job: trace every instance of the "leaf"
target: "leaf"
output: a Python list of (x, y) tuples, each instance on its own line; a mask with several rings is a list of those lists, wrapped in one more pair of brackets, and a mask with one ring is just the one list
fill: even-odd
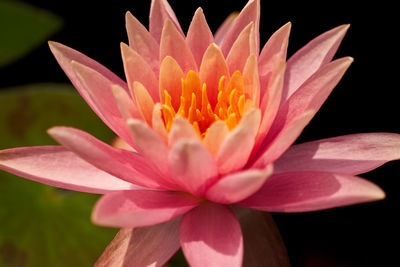
[(42, 43), (46, 41), (49, 36), (55, 32), (61, 27), (62, 23), (60, 18), (48, 12), (17, 1), (0, 1), (0, 55), (0, 67), (13, 62), (26, 54)]
[[(77, 266), (91, 266), (96, 260), (116, 232), (116, 229), (102, 228), (93, 225), (90, 220), (91, 209), (99, 196), (59, 189), (37, 183), (0, 171), (0, 266)], [(101, 139), (109, 142), (114, 134), (101, 122), (77, 93), (73, 91), (71, 86), (52, 84), (36, 84), (0, 91), (0, 149), (19, 146), (56, 144), (46, 133), (46, 129), (55, 125), (66, 125), (76, 127), (87, 131)]]

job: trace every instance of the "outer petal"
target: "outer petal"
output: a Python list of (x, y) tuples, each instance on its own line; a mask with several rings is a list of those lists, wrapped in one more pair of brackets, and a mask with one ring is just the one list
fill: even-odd
[(179, 218), (163, 223), (152, 226), (137, 228), (134, 229), (130, 228), (121, 229), (108, 246), (94, 265), (94, 267), (117, 266), (147, 266), (162, 267), (168, 260), (180, 247), (179, 238), (179, 229), (180, 219)]
[(255, 135), (257, 134), (258, 128), (260, 124), (261, 116), (259, 109), (254, 109), (243, 116), (237, 127), (230, 133), (222, 144), (216, 158), (219, 171), (222, 175), (242, 168), (247, 162), (255, 141)]
[(355, 175), (369, 171), (389, 161), (393, 160), (400, 159), (400, 135), (389, 133), (368, 133), (364, 134), (356, 134), (324, 139), (305, 143), (293, 146), (275, 162), (275, 168), (274, 172), (278, 173), (282, 172), (305, 171), (319, 171), (343, 173)]
[(260, 189), (266, 180), (272, 173), (272, 165), (270, 165), (264, 170), (252, 169), (228, 175), (219, 179), (218, 181), (207, 190), (205, 197), (211, 201), (223, 204), (229, 204), (237, 202), (242, 200), (250, 196)]
[(158, 73), (159, 67), (159, 45), (156, 41), (142, 24), (128, 11), (126, 14), (126, 25), (127, 33), (129, 41), (129, 45), (140, 55), (145, 59), (155, 73)]
[(112, 85), (112, 92), (116, 102), (117, 106), (124, 121), (125, 121), (129, 118), (133, 118), (142, 119), (142, 115), (141, 115), (135, 100), (131, 98), (128, 92), (127, 92), (121, 87), (117, 85)]
[(142, 156), (151, 164), (163, 174), (167, 177), (169, 176), (168, 165), (168, 148), (166, 144), (157, 133), (152, 130), (149, 126), (142, 122), (138, 120), (132, 119), (127, 121), (128, 127), (130, 128), (134, 141), (135, 147), (140, 154)]
[(235, 216), (229, 208), (225, 206), (212, 204), (203, 204), (190, 212), (183, 216), (180, 228), (180, 237), (182, 249), (186, 258), (191, 266), (196, 267), (211, 266), (209, 267), (223, 266), (238, 267), (242, 265), (243, 251), (243, 240), (240, 226)]
[(142, 190), (130, 190), (117, 192), (104, 195), (96, 204), (93, 211), (92, 218), (93, 222), (99, 225), (117, 227), (121, 228), (128, 227), (139, 227), (148, 226), (167, 221), (185, 213), (199, 204), (200, 200), (186, 194), (177, 192)]
[(182, 35), (184, 35), (179, 23), (174, 12), (169, 4), (167, 0), (152, 0), (151, 5), (150, 11), (149, 26), (150, 33), (151, 33), (157, 42), (160, 42), (162, 31), (164, 26), (165, 20), (169, 19), (173, 22), (175, 26)]
[(210, 184), (218, 175), (216, 164), (214, 159), (210, 153), (205, 148), (200, 141), (189, 139), (182, 139), (177, 141), (171, 149), (169, 156), (169, 166), (172, 178), (178, 184), (193, 194), (198, 196), (202, 196), (208, 184)]
[(187, 44), (185, 39), (177, 30), (170, 20), (166, 20), (164, 26), (161, 38), (160, 45), (160, 61), (162, 61), (166, 56), (170, 56), (176, 60), (185, 73), (189, 71), (189, 70), (193, 70), (197, 71), (197, 65), (193, 56), (192, 52)]
[(280, 132), (280, 133), (263, 151), (265, 152), (260, 152), (260, 154), (255, 156), (255, 163), (250, 163), (249, 165), (255, 168), (262, 168), (273, 162), (277, 159), (290, 147), (313, 117), (316, 111), (309, 110), (296, 118)]
[(225, 36), (232, 26), (235, 20), (239, 14), (239, 12), (233, 12), (228, 16), (217, 30), (215, 33), (214, 37), (215, 39), (215, 43), (219, 46), (221, 45)]
[(66, 147), (94, 166), (100, 169), (124, 180), (140, 185), (152, 188), (163, 188), (162, 184), (165, 184), (159, 173), (155, 172), (146, 162), (143, 158), (136, 153), (120, 149), (114, 148), (104, 143), (85, 132), (77, 129), (66, 127), (54, 127), (48, 130), (48, 132), (53, 138)]
[(189, 28), (187, 35), (186, 40), (192, 52), (198, 67), (200, 66), (202, 59), (204, 53), (210, 44), (214, 42), (214, 38), (208, 25), (202, 9), (198, 8), (196, 11)]
[(338, 47), (349, 27), (349, 25), (342, 25), (322, 34), (311, 41), (305, 46), (293, 55), (287, 62), (287, 69), (285, 77), (285, 83), (282, 101), (286, 100), (314, 73), (325, 64), (331, 61)]
[(369, 181), (356, 177), (350, 175), (324, 172), (292, 172), (290, 173), (283, 173), (274, 175), (269, 178), (261, 189), (255, 194), (249, 198), (238, 204), (247, 207), (266, 211), (283, 212), (299, 212), (312, 211), (378, 200), (382, 199), (386, 196), (381, 189)]
[(211, 106), (215, 106), (218, 92), (218, 84), (221, 76), (225, 76), (226, 78), (230, 78), (229, 70), (224, 57), (219, 47), (215, 44), (211, 44), (207, 49), (203, 57), (199, 72), (199, 76), (203, 83), (207, 84), (207, 90), (208, 98), (210, 102)]
[(260, 54), (258, 61), (260, 80), (262, 86), (261, 90), (261, 98), (264, 96), (266, 87), (270, 78), (270, 75), (274, 72), (278, 62), (281, 61), (286, 62), (286, 59), (288, 43), (291, 26), (290, 22), (283, 26), (273, 34), (265, 45)]
[(244, 243), (244, 252), (243, 267), (289, 267), (290, 264), (286, 249), (277, 227), (271, 215), (267, 213), (239, 207), (236, 206), (234, 210), (235, 214), (239, 221), (243, 233)]
[[(134, 81), (139, 82), (143, 84), (149, 92), (151, 96), (154, 101), (159, 101), (159, 94), (157, 78), (154, 72), (149, 64), (145, 60), (145, 59), (132, 49), (125, 44), (121, 42), (121, 48), (122, 56), (126, 78), (130, 89), (132, 92)], [(132, 95), (133, 99), (135, 97)]]
[(66, 189), (98, 194), (102, 194), (114, 191), (131, 189), (136, 188), (136, 186), (115, 177), (96, 168), (82, 159), (72, 152), (61, 146), (40, 146), (38, 147), (25, 147), (9, 149), (0, 151), (0, 169), (28, 179), (49, 185)]
[(252, 22), (245, 27), (239, 35), (237, 39), (234, 43), (226, 59), (229, 69), (231, 74), (237, 70), (242, 72), (245, 65), (248, 57), (252, 54), (257, 54), (255, 41), (254, 36), (254, 23)]
[(112, 91), (112, 87), (116, 85), (111, 81), (101, 74), (90, 68), (77, 62), (73, 61), (71, 64), (73, 70), (76, 76), (79, 80), (82, 86), (88, 93), (91, 98), (96, 105), (98, 110), (102, 117), (104, 117), (110, 128), (119, 136), (123, 139), (129, 144), (132, 144), (132, 140), (126, 127), (125, 122), (120, 112)]
[(221, 46), (222, 51), (225, 56), (228, 54), (233, 44), (241, 32), (249, 23), (254, 22), (255, 28), (255, 34), (256, 50), (258, 55), (259, 47), (259, 31), (260, 9), (260, 0), (249, 0), (247, 4), (243, 9), (235, 20), (233, 24), (225, 36), (223, 42)]

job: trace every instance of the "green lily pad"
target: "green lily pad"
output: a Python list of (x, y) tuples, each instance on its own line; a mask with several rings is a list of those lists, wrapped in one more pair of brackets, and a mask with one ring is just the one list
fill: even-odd
[(39, 9), (18, 1), (0, 1), (0, 36), (1, 40), (0, 45), (0, 67), (10, 63), (20, 58), (48, 39), (49, 36), (55, 32), (61, 27), (62, 23), (61, 19), (47, 11)]
[[(37, 183), (0, 171), (0, 266), (91, 266), (116, 233), (116, 229), (97, 227), (91, 223), (90, 216), (93, 205), (99, 196), (59, 189)], [(113, 136), (112, 132), (104, 125), (71, 86), (52, 84), (37, 84), (0, 91), (0, 149), (21, 146), (46, 145), (56, 144), (46, 133), (46, 129), (56, 125), (72, 126), (89, 132), (103, 141), (109, 142)]]

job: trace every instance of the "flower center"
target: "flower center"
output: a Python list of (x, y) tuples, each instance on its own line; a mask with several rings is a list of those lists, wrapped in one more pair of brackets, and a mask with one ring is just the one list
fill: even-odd
[(180, 98), (180, 104), (177, 111), (172, 105), (171, 97), (167, 90), (164, 90), (164, 95), (163, 112), (166, 129), (170, 131), (172, 124), (174, 118), (177, 114), (187, 119), (193, 126), (200, 136), (204, 137), (212, 123), (218, 120), (224, 121), (230, 130), (236, 127), (245, 112), (253, 107), (253, 102), (244, 92), (244, 83), (242, 75), (239, 70), (234, 72), (228, 82), (225, 76), (220, 77), (218, 85), (218, 92), (215, 107), (210, 104), (207, 93), (207, 85), (201, 82), (200, 78), (195, 71), (190, 70), (185, 77), (181, 79), (181, 86), (182, 92)]

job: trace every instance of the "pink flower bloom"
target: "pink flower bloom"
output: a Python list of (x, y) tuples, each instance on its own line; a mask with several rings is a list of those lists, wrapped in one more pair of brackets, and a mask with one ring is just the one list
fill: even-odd
[(243, 239), (240, 226), (231, 208), (234, 205), (257, 210), (275, 212), (301, 212), (318, 210), (382, 199), (386, 195), (379, 187), (356, 176), (400, 157), (400, 135), (388, 133), (357, 134), (325, 139), (291, 146), (310, 121), (353, 61), (351, 57), (332, 59), (349, 25), (339, 26), (315, 38), (286, 61), (286, 53), (291, 23), (286, 24), (274, 33), (259, 53), (259, 0), (250, 0), (238, 16), (230, 16), (213, 37), (200, 7), (196, 12), (185, 36), (174, 13), (166, 0), (153, 0), (151, 6), (149, 31), (128, 12), (125, 18), (130, 45), (120, 44), (127, 83), (122, 80), (97, 62), (74, 50), (58, 43), (51, 42), (50, 47), (57, 60), (83, 98), (104, 122), (133, 149), (130, 150), (115, 148), (98, 140), (89, 134), (69, 127), (54, 127), (47, 132), (63, 146), (22, 147), (0, 151), (0, 168), (28, 179), (58, 187), (92, 193), (104, 194), (94, 208), (92, 219), (97, 224), (122, 228), (151, 226), (156, 241), (141, 248), (144, 254), (157, 247), (155, 243), (166, 246), (145, 259), (138, 257), (137, 267), (151, 261), (160, 266), (181, 246), (190, 266), (240, 266), (243, 258)]

